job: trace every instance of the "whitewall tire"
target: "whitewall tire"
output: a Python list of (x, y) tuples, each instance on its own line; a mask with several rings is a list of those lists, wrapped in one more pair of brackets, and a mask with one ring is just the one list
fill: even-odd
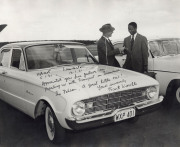
[(178, 87), (175, 94), (176, 98), (176, 99), (180, 104), (180, 87)]
[(65, 136), (65, 132), (64, 128), (61, 127), (51, 107), (49, 106), (47, 106), (45, 110), (45, 120), (46, 130), (49, 140), (53, 142), (60, 142), (64, 140)]

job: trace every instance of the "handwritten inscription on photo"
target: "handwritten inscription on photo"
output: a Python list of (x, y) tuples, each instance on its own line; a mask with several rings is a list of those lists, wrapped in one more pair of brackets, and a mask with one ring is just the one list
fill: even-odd
[[(121, 73), (121, 70), (116, 68), (113, 70), (108, 70), (108, 68), (89, 68), (87, 71), (87, 68), (84, 68), (80, 66), (75, 66), (71, 67), (64, 67), (61, 69), (57, 71), (57, 70), (50, 69), (46, 71), (40, 72), (37, 73), (37, 77), (42, 81), (42, 85), (46, 91), (50, 90), (55, 92), (57, 96), (66, 94), (82, 89), (87, 89), (91, 88), (94, 92), (100, 91), (115, 92), (120, 90), (121, 89), (137, 86), (137, 83), (134, 81), (127, 81), (127, 79), (125, 75)], [(62, 75), (60, 74), (63, 73)]]

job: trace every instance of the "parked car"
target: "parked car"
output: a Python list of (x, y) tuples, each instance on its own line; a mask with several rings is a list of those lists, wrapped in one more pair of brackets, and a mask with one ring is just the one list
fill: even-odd
[[(179, 102), (180, 104), (180, 38), (165, 38), (163, 39), (159, 39), (149, 40), (148, 42), (149, 50), (148, 67), (148, 71), (157, 73), (156, 74), (156, 78), (160, 84), (160, 95), (166, 96), (164, 100), (164, 102), (171, 105), (173, 101), (175, 102)], [(126, 58), (126, 55), (122, 56), (116, 56), (116, 58), (120, 64), (122, 67), (124, 63)], [(114, 47), (118, 47), (122, 49), (123, 51), (123, 42), (121, 41), (118, 41), (114, 42)]]
[(54, 142), (58, 141), (62, 141), (65, 136), (65, 129), (74, 130), (79, 130), (89, 128), (133, 118), (137, 116), (156, 109), (162, 101), (163, 97), (159, 95), (159, 83), (155, 80), (142, 74), (115, 67), (100, 65), (87, 48), (83, 44), (79, 43), (56, 41), (44, 41), (40, 42), (25, 42), (13, 43), (6, 45), (1, 48), (0, 55), (0, 99), (6, 102), (35, 119), (39, 116), (44, 115), (47, 134), (49, 139)]

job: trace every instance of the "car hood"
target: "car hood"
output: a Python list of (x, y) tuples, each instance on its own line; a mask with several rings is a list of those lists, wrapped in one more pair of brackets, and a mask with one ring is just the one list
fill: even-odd
[(39, 70), (31, 72), (36, 78), (37, 79), (33, 81), (35, 82), (39, 82), (40, 86), (44, 87), (45, 91), (45, 92), (50, 91), (56, 92), (56, 96), (62, 96), (65, 98), (72, 99), (84, 99), (88, 98), (116, 92), (131, 89), (149, 86), (152, 85), (158, 85), (157, 81), (143, 74), (119, 68), (108, 66), (100, 65), (96, 65), (92, 64), (94, 65), (79, 65), (58, 67), (44, 70)]
[(180, 73), (180, 54), (176, 55), (171, 55), (159, 57), (154, 58), (154, 70), (168, 72), (175, 72)]

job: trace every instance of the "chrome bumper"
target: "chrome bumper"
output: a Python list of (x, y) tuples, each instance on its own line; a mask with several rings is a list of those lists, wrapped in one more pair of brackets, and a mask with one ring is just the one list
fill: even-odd
[(74, 121), (79, 124), (83, 123), (87, 123), (89, 122), (98, 120), (108, 118), (108, 117), (110, 118), (114, 116), (118, 111), (125, 109), (132, 108), (136, 108), (137, 111), (143, 109), (147, 108), (154, 105), (158, 104), (162, 102), (164, 98), (163, 96), (159, 96), (159, 98), (158, 99), (148, 100), (142, 102), (136, 103), (132, 103), (134, 104), (128, 107), (125, 107), (120, 109), (105, 111), (101, 112), (103, 111), (96, 112), (96, 113), (84, 116), (76, 117), (71, 117), (66, 119), (66, 120), (73, 121)]

